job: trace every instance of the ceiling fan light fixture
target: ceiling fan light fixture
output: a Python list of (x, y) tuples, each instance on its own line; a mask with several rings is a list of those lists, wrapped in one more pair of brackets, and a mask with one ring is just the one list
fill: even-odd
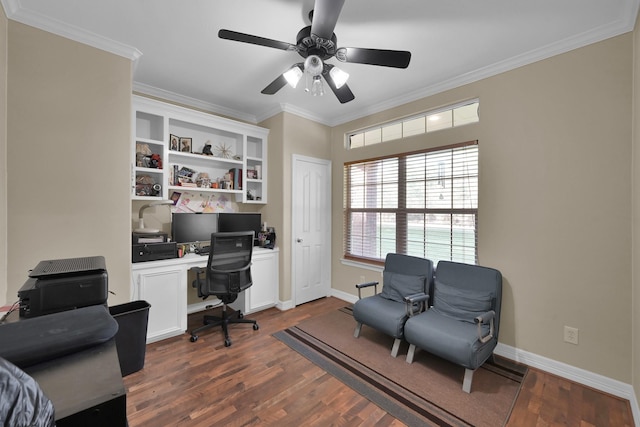
[(340, 89), (347, 81), (349, 77), (348, 73), (342, 70), (337, 67), (333, 67), (330, 71), (330, 75), (337, 89)]
[(303, 73), (301, 69), (297, 66), (294, 66), (283, 74), (283, 75), (287, 82), (292, 88), (296, 88), (297, 85), (302, 77)]
[(324, 95), (324, 89), (320, 74), (315, 76), (313, 76), (313, 79), (310, 91), (311, 95), (316, 96), (320, 96)]
[(321, 75), (322, 71), (323, 71), (324, 65), (322, 61), (319, 56), (315, 55), (310, 55), (305, 59), (304, 66), (305, 72), (306, 72), (315, 77)]

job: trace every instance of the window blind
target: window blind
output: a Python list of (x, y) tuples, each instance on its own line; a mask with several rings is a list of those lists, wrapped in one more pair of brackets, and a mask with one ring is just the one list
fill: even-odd
[(392, 252), (427, 258), (433, 261), (447, 260), (477, 264), (478, 154), (477, 140), (453, 146), (344, 164), (344, 257), (374, 263), (383, 263), (386, 254)]

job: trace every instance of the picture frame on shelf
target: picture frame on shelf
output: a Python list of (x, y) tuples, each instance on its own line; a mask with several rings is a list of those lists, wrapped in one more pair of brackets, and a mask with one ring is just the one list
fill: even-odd
[(169, 149), (172, 151), (180, 151), (180, 137), (176, 136), (177, 135), (170, 134), (169, 143)]
[(180, 142), (180, 146), (179, 144), (180, 150), (178, 151), (189, 153), (193, 152), (192, 151), (192, 138), (182, 137), (181, 136), (179, 140)]

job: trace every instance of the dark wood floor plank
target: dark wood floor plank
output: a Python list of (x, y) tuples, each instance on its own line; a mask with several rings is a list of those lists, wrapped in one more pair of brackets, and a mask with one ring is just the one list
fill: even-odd
[[(127, 408), (130, 427), (183, 426), (196, 427), (227, 426), (280, 426), (284, 425), (401, 427), (405, 425), (272, 336), (276, 332), (314, 316), (338, 309), (347, 303), (335, 298), (325, 298), (282, 312), (274, 308), (248, 316), (258, 321), (261, 329), (254, 331), (250, 325), (231, 325), (230, 332), (232, 347), (225, 347), (220, 329), (202, 332), (195, 343), (189, 342), (189, 333), (147, 345), (144, 369), (124, 378), (127, 391)], [(535, 369), (529, 369), (507, 425), (511, 427), (566, 426), (634, 426), (629, 402)], [(189, 315), (189, 328), (199, 327), (202, 314)]]

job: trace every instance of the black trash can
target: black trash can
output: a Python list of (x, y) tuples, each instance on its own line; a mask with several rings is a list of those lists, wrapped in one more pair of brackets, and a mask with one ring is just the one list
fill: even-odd
[(121, 371), (123, 377), (141, 370), (144, 366), (146, 347), (146, 338), (148, 322), (148, 316), (150, 304), (145, 301), (140, 300), (110, 307), (109, 308), (110, 313), (118, 323), (119, 328), (116, 334), (116, 342), (117, 350)]

